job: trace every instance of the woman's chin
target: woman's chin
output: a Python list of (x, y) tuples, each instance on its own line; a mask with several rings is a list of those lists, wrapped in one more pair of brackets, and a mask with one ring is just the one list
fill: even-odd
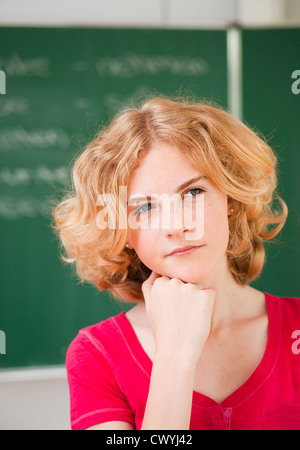
[(174, 272), (163, 274), (166, 276), (170, 278), (177, 278), (183, 282), (186, 283), (190, 283), (195, 284), (199, 286), (199, 288), (203, 288), (206, 287), (205, 284), (204, 277), (199, 276), (199, 274), (193, 276), (192, 274), (186, 274), (179, 271), (174, 271)]

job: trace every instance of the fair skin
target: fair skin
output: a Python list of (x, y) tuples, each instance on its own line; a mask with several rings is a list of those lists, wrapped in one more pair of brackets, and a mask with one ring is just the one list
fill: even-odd
[[(181, 195), (188, 193), (190, 202), (193, 196), (204, 195), (204, 232), (200, 239), (190, 239), (194, 230), (192, 222), (186, 223), (180, 228), (171, 225), (167, 228), (157, 227), (147, 227), (128, 230), (128, 243), (136, 252), (144, 264), (153, 271), (142, 287), (145, 302), (132, 308), (126, 315), (146, 353), (153, 362), (149, 392), (142, 429), (189, 429), (193, 390), (200, 392), (220, 403), (246, 381), (261, 361), (267, 344), (268, 319), (264, 294), (249, 286), (240, 286), (234, 279), (228, 267), (226, 253), (229, 237), (228, 216), (232, 213), (228, 197), (205, 177), (185, 187)], [(136, 194), (152, 195), (165, 193), (172, 196), (181, 184), (204, 175), (188, 163), (179, 150), (164, 143), (156, 143), (141, 161), (131, 179), (128, 193), (129, 199)], [(133, 429), (127, 422), (108, 422), (96, 425), (90, 429)], [(153, 208), (143, 206), (140, 216), (141, 223), (160, 210), (153, 203)], [(173, 250), (187, 245), (199, 246), (193, 251), (185, 254), (169, 255)], [(129, 214), (138, 209), (133, 205), (128, 210)]]

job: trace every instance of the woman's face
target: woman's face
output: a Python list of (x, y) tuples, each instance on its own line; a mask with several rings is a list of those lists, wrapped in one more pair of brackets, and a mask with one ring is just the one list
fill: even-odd
[[(176, 277), (185, 282), (196, 283), (201, 283), (220, 275), (220, 270), (226, 270), (227, 263), (226, 251), (229, 237), (227, 196), (215, 187), (204, 177), (199, 179), (203, 174), (189, 164), (179, 150), (165, 143), (157, 143), (140, 162), (139, 166), (134, 172), (128, 187), (128, 241), (130, 245), (136, 252), (140, 259), (148, 268), (157, 273), (172, 278)], [(174, 198), (176, 192), (179, 199), (185, 199), (179, 208), (174, 208), (171, 201), (168, 205), (167, 199)], [(170, 254), (176, 249), (188, 246), (195, 246), (191, 250)], [(144, 198), (139, 203), (133, 199), (138, 196), (152, 196), (148, 201)], [(158, 216), (165, 218), (164, 213), (170, 216), (170, 221), (162, 221)], [(178, 187), (194, 179), (198, 180), (190, 183), (178, 191)], [(167, 200), (159, 203), (158, 198)], [(196, 229), (198, 223), (203, 224)]]

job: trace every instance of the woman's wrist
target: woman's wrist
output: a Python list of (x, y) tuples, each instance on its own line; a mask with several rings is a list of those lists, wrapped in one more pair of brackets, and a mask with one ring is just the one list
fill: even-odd
[(168, 366), (175, 366), (176, 370), (180, 369), (189, 371), (196, 371), (197, 362), (200, 355), (197, 355), (189, 349), (177, 348), (172, 348), (169, 346), (161, 346), (156, 349), (153, 363), (157, 363), (164, 364)]

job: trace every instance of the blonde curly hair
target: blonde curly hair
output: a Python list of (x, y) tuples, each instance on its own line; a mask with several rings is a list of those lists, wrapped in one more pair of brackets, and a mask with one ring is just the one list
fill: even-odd
[[(276, 236), (285, 224), (288, 212), (287, 205), (277, 193), (276, 156), (265, 140), (243, 123), (221, 108), (206, 102), (182, 99), (173, 100), (157, 96), (135, 107), (127, 108), (119, 113), (78, 156), (73, 165), (73, 186), (63, 199), (56, 204), (52, 212), (55, 222), (52, 226), (60, 240), (62, 248), (66, 253), (61, 255), (63, 262), (74, 263), (81, 282), (90, 282), (100, 290), (109, 290), (119, 301), (144, 302), (141, 286), (151, 272), (142, 262), (134, 250), (126, 248), (127, 230), (120, 228), (99, 228), (96, 223), (99, 210), (97, 203), (99, 195), (110, 193), (118, 198), (120, 186), (128, 186), (130, 179), (140, 160), (155, 142), (165, 142), (175, 147), (218, 188), (227, 194), (235, 213), (229, 216), (229, 239), (227, 254), (229, 269), (238, 284), (246, 284), (258, 277), (262, 270), (265, 260), (264, 240), (269, 240)], [(280, 211), (274, 209), (274, 200), (278, 200), (281, 206)], [(121, 208), (116, 214), (127, 218), (126, 211)], [(116, 216), (117, 224), (123, 218)], [(268, 230), (268, 225), (276, 226)]]

